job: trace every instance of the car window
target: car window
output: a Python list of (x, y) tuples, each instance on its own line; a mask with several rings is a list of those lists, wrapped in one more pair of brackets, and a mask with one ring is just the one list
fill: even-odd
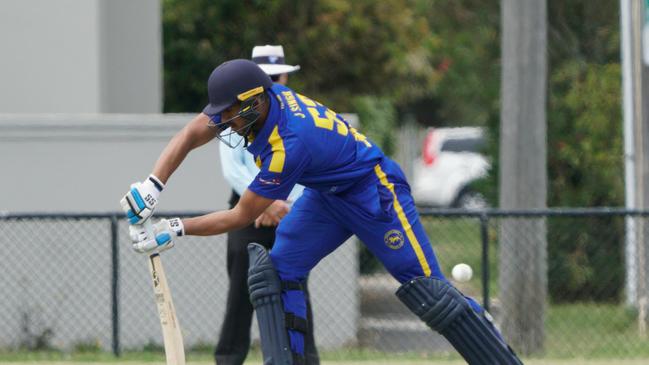
[(463, 151), (472, 152), (481, 152), (484, 146), (484, 138), (460, 138), (458, 139), (449, 139), (444, 141), (440, 151), (453, 152), (465, 152)]

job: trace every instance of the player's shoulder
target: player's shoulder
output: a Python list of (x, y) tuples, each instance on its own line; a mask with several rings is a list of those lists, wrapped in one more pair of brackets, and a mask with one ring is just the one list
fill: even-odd
[(290, 113), (287, 113), (286, 99), (281, 96), (281, 92), (291, 90), (279, 84), (275, 84), (271, 89), (273, 92), (270, 96), (276, 99), (279, 103), (279, 112), (276, 118), (272, 119), (270, 127), (268, 130), (266, 139), (267, 143), (266, 152), (271, 154), (275, 151), (279, 150), (288, 152), (290, 150), (303, 149), (303, 144), (301, 141), (299, 128), (295, 128), (299, 125), (292, 122)]
[(272, 89), (278, 100), (289, 122), (293, 121), (294, 123), (288, 123), (292, 126), (309, 126), (313, 124), (305, 124), (299, 122), (301, 121), (313, 119), (314, 111), (309, 110), (313, 108), (325, 106), (300, 93), (285, 86), (279, 84), (275, 84)]
[(275, 84), (271, 89), (273, 92), (271, 96), (279, 103), (280, 117), (277, 121), (277, 131), (283, 138), (292, 139), (296, 138), (299, 139), (299, 136), (305, 132), (303, 127), (307, 124), (301, 122), (309, 115), (296, 103), (297, 93), (288, 87), (279, 84)]
[(299, 94), (293, 90), (283, 85), (275, 84), (271, 89), (275, 95), (280, 104), (281, 109), (286, 113), (287, 119), (302, 118), (306, 118), (307, 116), (302, 105), (301, 104), (299, 98)]

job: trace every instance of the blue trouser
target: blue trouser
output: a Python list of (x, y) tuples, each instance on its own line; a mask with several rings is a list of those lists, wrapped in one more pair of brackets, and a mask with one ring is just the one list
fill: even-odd
[[(339, 194), (323, 193), (310, 189), (306, 189), (291, 211), (281, 222), (276, 232), (276, 241), (270, 253), (271, 259), (282, 281), (304, 281), (310, 271), (319, 261), (337, 248), (354, 233), (382, 263), (389, 272), (401, 283), (417, 277), (428, 276), (446, 280), (441, 271), (434, 252), (421, 223), (407, 182), (399, 166), (388, 158), (375, 167), (374, 174), (349, 190)], [(282, 296), (285, 311), (306, 319), (306, 307), (304, 293), (298, 290), (284, 290)], [(293, 352), (304, 355), (304, 334), (289, 329), (289, 337)], [(471, 305), (479, 314), (483, 310), (475, 301), (468, 299)]]

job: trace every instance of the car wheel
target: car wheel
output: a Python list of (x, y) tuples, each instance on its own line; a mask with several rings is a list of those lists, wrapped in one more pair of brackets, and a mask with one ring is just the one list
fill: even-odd
[(475, 210), (488, 208), (488, 204), (485, 198), (481, 193), (471, 190), (463, 190), (457, 198), (453, 207), (455, 208), (471, 210)]

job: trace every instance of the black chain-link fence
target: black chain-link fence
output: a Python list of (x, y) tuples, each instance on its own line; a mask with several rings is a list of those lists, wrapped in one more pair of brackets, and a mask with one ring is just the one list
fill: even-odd
[[(443, 271), (450, 277), (452, 266), (464, 262), (473, 268), (472, 280), (453, 283), (488, 308), (515, 349), (526, 356), (565, 357), (649, 357), (649, 341), (646, 335), (648, 286), (647, 213), (615, 209), (555, 210), (526, 212), (482, 211), (444, 211), (423, 209), (421, 215)], [(131, 252), (125, 221), (117, 214), (6, 214), (0, 217), (0, 294), (0, 350), (50, 350), (79, 351), (90, 348), (119, 353), (126, 350), (160, 349), (162, 340), (144, 256)], [(343, 245), (315, 269), (310, 278), (317, 342), (322, 353), (330, 357), (344, 357), (350, 352), (407, 353), (436, 356), (453, 352), (445, 340), (431, 331), (403, 306), (394, 294), (399, 284), (355, 241)], [(228, 283), (225, 267), (225, 236), (206, 238), (186, 237), (162, 256), (188, 349), (212, 349), (218, 338), (223, 316)], [(259, 340), (254, 324), (253, 339)]]

